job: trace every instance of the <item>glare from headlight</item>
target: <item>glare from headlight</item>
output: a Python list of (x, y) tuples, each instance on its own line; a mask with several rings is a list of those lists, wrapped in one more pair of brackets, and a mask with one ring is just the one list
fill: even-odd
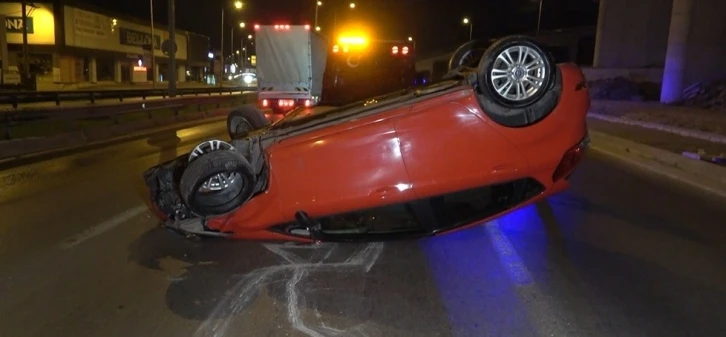
[(253, 82), (253, 77), (250, 75), (246, 75), (243, 77), (243, 81), (247, 84), (249, 84)]

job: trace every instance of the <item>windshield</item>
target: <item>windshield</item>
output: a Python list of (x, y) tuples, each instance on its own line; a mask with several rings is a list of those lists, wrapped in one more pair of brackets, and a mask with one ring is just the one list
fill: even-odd
[(294, 109), (288, 114), (269, 128), (272, 130), (285, 128), (302, 125), (313, 121), (353, 115), (363, 113), (374, 109), (392, 105), (407, 101), (415, 98), (449, 89), (462, 83), (457, 80), (444, 80), (440, 82), (436, 82), (420, 87), (404, 90), (394, 92), (384, 95), (373, 97), (353, 103), (341, 106), (328, 106), (302, 107)]
[[(412, 90), (405, 90), (381, 96), (375, 97), (341, 106), (328, 105), (324, 105), (312, 107), (300, 107), (293, 110), (277, 122), (272, 125), (270, 129), (280, 129), (304, 124), (315, 120), (319, 120), (339, 115), (343, 113), (348, 112), (356, 108), (371, 107), (371, 108), (383, 106), (387, 104), (400, 102), (402, 98), (408, 99)], [(362, 109), (358, 112), (368, 111), (370, 109)]]

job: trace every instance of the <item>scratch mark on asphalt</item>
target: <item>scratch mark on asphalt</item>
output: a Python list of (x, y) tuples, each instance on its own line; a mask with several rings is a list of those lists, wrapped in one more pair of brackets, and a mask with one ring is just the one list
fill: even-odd
[[(284, 260), (284, 264), (257, 269), (246, 274), (229, 292), (236, 295), (226, 297), (220, 301), (204, 323), (199, 327), (194, 336), (223, 337), (228, 333), (230, 324), (236, 317), (254, 298), (267, 284), (276, 281), (272, 278), (289, 277), (286, 284), (287, 316), (292, 328), (310, 337), (368, 336), (365, 322), (346, 329), (335, 328), (327, 325), (316, 307), (312, 307), (316, 321), (307, 323), (303, 318), (300, 308), (305, 302), (304, 294), (299, 291), (300, 283), (304, 281), (305, 277), (314, 272), (336, 271), (368, 273), (375, 264), (383, 250), (383, 243), (371, 243), (354, 252), (342, 262), (329, 262), (338, 245), (334, 244), (324, 244), (305, 246), (296, 246), (269, 244), (262, 245), (267, 249)], [(322, 254), (306, 258), (295, 254), (295, 250), (311, 250)], [(225, 316), (225, 319), (213, 320), (213, 317)]]

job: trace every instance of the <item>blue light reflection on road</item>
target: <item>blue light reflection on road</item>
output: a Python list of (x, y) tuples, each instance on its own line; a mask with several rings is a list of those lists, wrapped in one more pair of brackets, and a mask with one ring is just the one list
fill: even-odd
[(469, 229), (421, 241), (422, 249), (429, 263), (429, 269), (436, 284), (442, 301), (448, 313), (452, 330), (452, 335), (457, 337), (484, 336), (527, 336), (535, 334), (533, 327), (528, 320), (526, 308), (517, 296), (516, 288), (525, 287), (533, 283), (533, 279), (523, 261), (510, 241), (519, 242), (527, 239), (518, 234), (526, 231), (525, 227), (541, 229), (541, 221), (535, 206), (528, 206), (489, 223)]

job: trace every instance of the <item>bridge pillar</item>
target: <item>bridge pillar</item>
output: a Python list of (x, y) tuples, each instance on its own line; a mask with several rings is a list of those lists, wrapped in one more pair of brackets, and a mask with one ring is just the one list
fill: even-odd
[(726, 11), (726, 0), (674, 0), (672, 13), (661, 95), (661, 102), (667, 103), (682, 99), (682, 91), (689, 86), (704, 81), (710, 81), (726, 77), (726, 42), (726, 21), (723, 15)]
[(662, 67), (664, 63), (668, 36), (668, 30), (671, 13), (672, 0), (600, 0), (594, 60), (594, 68), (633, 68)]

